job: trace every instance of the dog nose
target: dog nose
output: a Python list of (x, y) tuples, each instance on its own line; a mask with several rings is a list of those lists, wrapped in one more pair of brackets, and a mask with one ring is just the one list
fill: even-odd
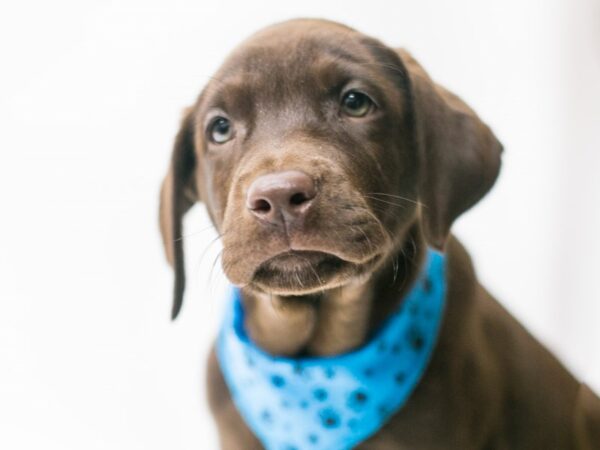
[(295, 170), (273, 173), (261, 176), (252, 182), (247, 192), (246, 207), (257, 218), (270, 223), (278, 225), (296, 222), (305, 216), (316, 194), (316, 188), (313, 179), (304, 172)]

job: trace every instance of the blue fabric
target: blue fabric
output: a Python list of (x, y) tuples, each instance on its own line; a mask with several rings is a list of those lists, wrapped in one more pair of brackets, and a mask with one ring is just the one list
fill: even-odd
[(445, 257), (430, 248), (421, 274), (401, 303), (399, 310), (393, 314), (364, 346), (352, 352), (332, 357), (282, 358), (267, 354), (250, 341), (243, 327), (244, 313), (237, 289), (235, 290), (217, 342), (217, 357), (234, 402), (245, 421), (267, 450), (342, 450), (351, 449), (379, 430), (393, 414), (404, 405), (423, 375), (434, 348), (442, 319), (446, 292), (445, 271)]

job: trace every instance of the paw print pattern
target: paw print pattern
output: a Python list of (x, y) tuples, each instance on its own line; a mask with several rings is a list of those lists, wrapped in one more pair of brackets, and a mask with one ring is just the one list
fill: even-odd
[(312, 433), (308, 435), (307, 439), (310, 444), (315, 445), (319, 442), (319, 438), (317, 434), (313, 433)]
[(358, 429), (360, 422), (355, 418), (351, 419), (350, 419), (347, 424), (348, 427), (352, 432)]
[(433, 283), (430, 277), (425, 277), (422, 283), (422, 285), (423, 289), (426, 294), (431, 294), (433, 287)]
[(282, 388), (285, 384), (285, 380), (282, 376), (278, 375), (272, 375), (271, 378), (271, 382), (273, 385), (274, 386), (278, 388)]
[(335, 428), (339, 427), (340, 423), (340, 417), (338, 413), (332, 408), (327, 408), (319, 411), (319, 416), (321, 423), (323, 427), (328, 429)]
[(380, 404), (377, 409), (379, 414), (382, 418), (386, 417), (390, 414), (391, 410), (391, 409), (388, 405), (384, 404)]
[(328, 367), (324, 369), (324, 374), (327, 379), (332, 379), (334, 378), (336, 373), (335, 371), (336, 370), (331, 367)]
[(394, 380), (397, 384), (401, 384), (405, 382), (406, 378), (406, 374), (403, 372), (399, 372), (394, 375)]
[[(249, 341), (236, 341), (224, 352), (218, 349), (219, 361), (235, 403), (247, 423), (263, 443), (263, 447), (276, 450), (307, 450), (323, 448), (353, 448), (385, 423), (407, 401), (423, 374), (431, 355), (441, 321), (445, 288), (442, 272), (443, 266), (432, 266), (427, 274), (421, 276), (397, 310), (365, 346), (345, 355), (322, 358), (278, 358), (267, 355), (258, 349)], [(235, 323), (244, 323), (238, 316)]]
[(367, 404), (369, 396), (368, 396), (367, 392), (361, 389), (359, 389), (352, 392), (349, 396), (347, 404), (349, 408), (355, 411), (359, 411), (363, 409)]
[(416, 325), (411, 325), (407, 331), (406, 338), (410, 347), (415, 351), (419, 351), (423, 349), (425, 343), (425, 339), (423, 331)]
[(263, 410), (260, 416), (261, 420), (266, 423), (272, 423), (272, 419), (273, 420), (271, 412), (268, 410)]
[(322, 402), (324, 401), (328, 398), (328, 394), (326, 390), (322, 388), (318, 388), (313, 391), (313, 396), (317, 401)]

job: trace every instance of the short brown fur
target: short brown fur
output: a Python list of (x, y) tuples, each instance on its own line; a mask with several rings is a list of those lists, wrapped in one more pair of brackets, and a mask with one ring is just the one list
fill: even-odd
[[(332, 355), (358, 348), (398, 304), (418, 273), (427, 244), (444, 250), (447, 256), (447, 308), (437, 348), (425, 375), (406, 405), (374, 436), (356, 448), (369, 450), (412, 449), (490, 450), (495, 449), (600, 449), (600, 399), (580, 383), (478, 284), (468, 253), (449, 233), (453, 221), (485, 195), (497, 179), (502, 148), (492, 132), (464, 102), (432, 81), (407, 51), (394, 50), (345, 26), (321, 20), (296, 20), (272, 26), (256, 34), (235, 50), (185, 115), (161, 194), (161, 228), (168, 258), (175, 271), (174, 318), (180, 310), (184, 289), (182, 217), (196, 201), (203, 201), (223, 241), (223, 269), (232, 282), (242, 287), (247, 329), (252, 339), (265, 350), (275, 355)], [(283, 232), (263, 226), (247, 210), (243, 203), (250, 183), (261, 175), (290, 169), (303, 171), (314, 179), (319, 192), (306, 218)], [(224, 450), (263, 448), (234, 408), (213, 350), (208, 363), (208, 394)], [(360, 120), (339, 115), (339, 98), (348, 86), (365, 91), (374, 98), (376, 109)], [(211, 143), (206, 131), (214, 114), (226, 114), (235, 128), (234, 138), (222, 145)], [(305, 251), (332, 256), (339, 265), (320, 274), (317, 263), (301, 261)], [(297, 259), (297, 271), (280, 261), (281, 254)]]

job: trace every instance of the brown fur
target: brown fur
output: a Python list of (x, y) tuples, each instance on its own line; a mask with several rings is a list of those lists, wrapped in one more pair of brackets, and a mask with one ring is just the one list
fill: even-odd
[[(253, 36), (232, 53), (184, 118), (161, 194), (161, 228), (168, 257), (176, 276), (173, 317), (180, 311), (184, 285), (182, 217), (195, 201), (203, 201), (223, 241), (223, 270), (230, 280), (242, 288), (248, 334), (265, 351), (279, 355), (333, 355), (359, 347), (400, 302), (418, 272), (426, 245), (445, 249), (448, 262), (447, 310), (436, 350), (424, 377), (407, 404), (377, 434), (357, 448), (373, 450), (400, 449), (600, 449), (600, 400), (581, 384), (486, 292), (476, 279), (468, 254), (449, 233), (453, 221), (488, 192), (499, 174), (501, 147), (491, 131), (463, 101), (431, 81), (421, 66), (404, 50), (394, 50), (345, 26), (325, 21), (297, 20), (269, 27)], [(249, 184), (261, 175), (286, 170), (302, 171), (314, 179), (318, 192), (302, 225), (292, 225), (283, 232), (260, 223), (244, 206)], [(219, 429), (223, 450), (262, 449), (235, 409), (213, 353), (208, 362), (208, 387), (210, 404)], [(345, 88), (366, 92), (377, 105), (365, 118), (347, 117), (340, 113), (339, 101)], [(214, 114), (230, 117), (235, 137), (224, 144), (211, 143), (206, 131)]]

